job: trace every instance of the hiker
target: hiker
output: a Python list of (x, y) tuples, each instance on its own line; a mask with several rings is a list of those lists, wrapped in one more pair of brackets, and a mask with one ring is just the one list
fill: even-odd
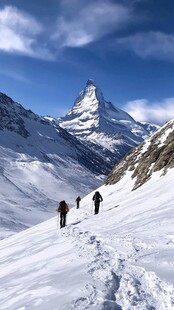
[(95, 213), (93, 214), (98, 214), (99, 213), (99, 209), (100, 203), (101, 201), (102, 203), (103, 199), (100, 193), (98, 192), (100, 191), (96, 191), (92, 199), (94, 201), (95, 209)]
[(69, 211), (69, 208), (66, 202), (65, 201), (65, 200), (61, 201), (60, 200), (59, 207), (55, 210), (59, 213), (60, 211), (60, 228), (62, 228), (66, 226), (66, 216)]
[(80, 204), (81, 199), (79, 195), (76, 199), (76, 204), (77, 204), (76, 208), (78, 209)]

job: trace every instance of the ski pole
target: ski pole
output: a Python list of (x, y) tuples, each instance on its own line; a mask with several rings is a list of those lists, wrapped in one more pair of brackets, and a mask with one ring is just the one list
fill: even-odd
[(102, 206), (102, 213), (103, 211), (103, 201), (101, 202)]
[(59, 214), (58, 212), (57, 219), (57, 231), (58, 229), (59, 218)]
[(67, 224), (68, 213), (68, 211), (66, 214), (65, 220), (66, 226)]
[(93, 200), (92, 203), (91, 208), (91, 212), (93, 215)]

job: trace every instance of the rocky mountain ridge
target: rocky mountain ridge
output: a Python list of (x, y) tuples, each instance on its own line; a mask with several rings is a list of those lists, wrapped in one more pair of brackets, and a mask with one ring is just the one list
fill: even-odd
[(151, 175), (155, 172), (160, 171), (161, 175), (166, 173), (168, 169), (173, 168), (174, 166), (174, 120), (171, 120), (156, 132), (150, 137), (146, 139), (134, 149), (125, 156), (119, 164), (115, 166), (107, 178), (104, 184), (114, 184), (118, 182), (127, 172), (131, 171), (131, 176), (134, 181), (133, 191), (134, 190), (142, 185), (151, 178)]

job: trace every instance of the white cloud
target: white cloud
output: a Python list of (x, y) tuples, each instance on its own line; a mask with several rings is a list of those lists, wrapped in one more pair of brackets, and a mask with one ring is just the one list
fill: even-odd
[(37, 58), (50, 60), (54, 58), (53, 56), (47, 48), (39, 46), (37, 39), (39, 35), (43, 33), (44, 30), (41, 24), (36, 21), (33, 17), (21, 11), (14, 7), (10, 6), (7, 6), (0, 10), (0, 50), (10, 53), (14, 53), (26, 55)]
[(120, 27), (125, 27), (128, 23), (134, 19), (134, 14), (132, 9), (128, 6), (114, 3), (109, 0), (87, 0), (89, 1), (83, 0), (60, 0), (57, 21), (53, 20), (51, 25), (46, 26), (42, 24), (29, 14), (18, 9), (12, 6), (6, 6), (0, 10), (0, 50), (9, 53), (14, 53), (47, 60), (52, 60), (56, 58), (56, 54), (55, 51), (61, 51), (61, 47), (80, 47), (96, 41), (108, 34), (120, 29)]
[(162, 125), (166, 122), (172, 119), (174, 119), (174, 98), (169, 98), (165, 99), (161, 102), (149, 102), (148, 100), (144, 99), (136, 100), (128, 102), (123, 109), (128, 112), (135, 120), (148, 122), (160, 125)]
[(75, 7), (78, 1), (73, 1), (74, 7), (73, 14), (69, 13), (70, 2), (64, 1), (63, 15), (58, 17), (57, 24), (57, 28), (53, 38), (57, 40), (61, 46), (78, 47), (83, 46), (99, 39), (109, 33), (116, 30), (121, 26), (130, 21), (131, 17), (131, 11), (126, 7), (122, 5), (112, 3), (108, 1), (104, 1), (89, 1), (84, 2), (82, 1), (84, 5), (79, 5), (76, 11)]
[(140, 57), (143, 58), (153, 58), (174, 61), (174, 35), (172, 34), (168, 34), (160, 32), (151, 32), (153, 31), (146, 33), (140, 33), (124, 38), (117, 40), (117, 42), (123, 46), (132, 50)]

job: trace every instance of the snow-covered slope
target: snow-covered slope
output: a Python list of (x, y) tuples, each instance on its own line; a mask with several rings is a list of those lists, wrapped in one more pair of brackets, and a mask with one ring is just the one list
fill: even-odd
[(61, 118), (58, 120), (59, 124), (69, 132), (87, 143), (93, 149), (98, 153), (102, 154), (107, 161), (113, 166), (118, 160), (122, 159), (125, 154), (139, 143), (153, 131), (154, 132), (157, 127), (150, 127), (137, 122), (127, 113), (119, 108), (115, 108), (112, 103), (105, 100), (100, 89), (93, 80), (88, 80), (85, 88), (80, 93), (74, 104), (73, 108), (66, 116)]
[(85, 195), (101, 184), (102, 179), (101, 175), (106, 172), (107, 166), (102, 159), (90, 150), (74, 137), (57, 125), (48, 121), (25, 109), (19, 104), (15, 102), (4, 94), (0, 93), (0, 238), (1, 238), (49, 218), (54, 211), (58, 201), (62, 199), (66, 199), (73, 205), (77, 195)]
[[(132, 191), (136, 179), (131, 176), (138, 166), (125, 170), (118, 182), (113, 181), (111, 185), (103, 185), (99, 190), (104, 200), (98, 215), (93, 215), (93, 209), (91, 203), (93, 191), (81, 201), (80, 209), (72, 208), (68, 215), (67, 227), (57, 231), (57, 216), (48, 221), (17, 234), (0, 242), (1, 251), (0, 260), (1, 288), (0, 293), (0, 310), (25, 310), (29, 309), (46, 310), (83, 310), (87, 309), (104, 310), (116, 309), (121, 310), (174, 310), (174, 194), (173, 187), (174, 181), (173, 152), (169, 153), (173, 142), (172, 136), (174, 131), (173, 122), (170, 122), (157, 133), (159, 142), (156, 148), (164, 147), (157, 157), (168, 158), (163, 166), (152, 172), (151, 177)], [(158, 139), (154, 137), (145, 141), (144, 148), (137, 155), (136, 166), (152, 143), (156, 143)]]

